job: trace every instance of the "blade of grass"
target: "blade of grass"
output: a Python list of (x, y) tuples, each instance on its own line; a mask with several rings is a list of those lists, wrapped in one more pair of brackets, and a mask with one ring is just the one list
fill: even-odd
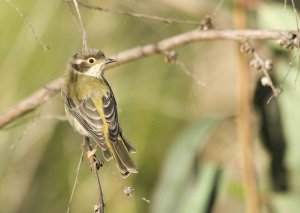
[(178, 213), (181, 212), (191, 213), (208, 212), (210, 205), (211, 201), (213, 198), (214, 191), (218, 182), (220, 175), (220, 171), (217, 166), (208, 164), (205, 164), (200, 166), (196, 181), (192, 184), (191, 188), (192, 189), (188, 191), (188, 193), (181, 202), (181, 204), (177, 211)]
[(187, 127), (178, 137), (169, 153), (165, 162), (160, 180), (156, 189), (154, 195), (151, 212), (156, 213), (174, 212), (176, 210), (178, 203), (185, 188), (187, 183), (188, 178), (192, 172), (195, 157), (199, 150), (203, 148), (212, 132), (216, 129), (222, 120), (214, 118), (204, 118), (199, 121)]

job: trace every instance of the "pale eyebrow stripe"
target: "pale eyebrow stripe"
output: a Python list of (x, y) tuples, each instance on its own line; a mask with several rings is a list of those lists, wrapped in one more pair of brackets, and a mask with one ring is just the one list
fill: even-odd
[(77, 59), (73, 62), (76, 64), (79, 64), (83, 62), (84, 61), (86, 60), (81, 59)]

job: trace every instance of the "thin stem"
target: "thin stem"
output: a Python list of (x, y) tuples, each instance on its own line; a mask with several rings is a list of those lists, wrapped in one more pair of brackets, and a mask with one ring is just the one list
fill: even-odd
[(29, 28), (30, 29), (35, 40), (42, 46), (44, 50), (49, 50), (49, 49), (48, 45), (43, 42), (41, 38), (40, 38), (36, 32), (35, 28), (33, 26), (28, 19), (22, 12), (19, 7), (17, 7), (15, 3), (11, 0), (5, 0), (17, 13), (20, 17), (25, 23)]
[(81, 29), (83, 44), (83, 50), (89, 49), (88, 48), (87, 42), (88, 43), (86, 31), (85, 31), (81, 16), (79, 9), (78, 3), (77, 0), (73, 0), (73, 1), (75, 8), (76, 11), (78, 16), (79, 22), (80, 27)]
[(68, 213), (70, 212), (70, 209), (72, 201), (75, 191), (76, 187), (78, 183), (79, 176), (79, 172), (83, 161), (84, 149), (83, 143), (82, 145), (82, 150), (80, 158), (78, 164), (76, 171), (76, 175), (72, 190), (68, 205), (67, 212)]
[[(241, 150), (241, 158), (243, 177), (243, 181), (245, 192), (246, 213), (259, 213), (259, 198), (256, 179), (254, 166), (253, 151), (252, 142), (251, 119), (251, 82), (250, 71), (247, 60), (244, 53), (243, 55), (240, 51), (238, 57), (239, 68), (238, 77), (239, 77), (238, 86), (238, 105), (237, 109), (238, 119), (238, 141), (240, 142)], [(244, 4), (244, 0), (235, 0), (235, 28), (247, 28), (247, 20), (245, 8)]]
[(99, 204), (96, 208), (95, 211), (99, 213), (104, 213), (104, 202), (103, 193), (101, 185), (100, 179), (96, 165), (97, 161), (98, 163), (95, 153), (95, 151), (90, 143), (90, 142), (89, 138), (84, 136), (83, 139), (83, 145), (86, 152), (87, 157), (90, 163), (90, 165), (96, 179), (98, 187), (99, 199)]
[(178, 19), (161, 17), (157, 16), (150, 15), (139, 13), (123, 11), (118, 10), (114, 10), (106, 8), (89, 5), (79, 2), (78, 4), (83, 7), (103, 12), (107, 12), (132, 17), (150, 20), (153, 21), (162, 22), (168, 24), (176, 24), (174, 23), (181, 24), (200, 25), (200, 21), (182, 20)]

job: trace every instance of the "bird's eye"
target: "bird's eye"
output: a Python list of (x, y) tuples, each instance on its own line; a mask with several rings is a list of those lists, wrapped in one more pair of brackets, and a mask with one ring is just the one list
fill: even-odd
[(90, 58), (89, 57), (88, 62), (92, 64), (93, 63), (95, 62), (95, 58)]

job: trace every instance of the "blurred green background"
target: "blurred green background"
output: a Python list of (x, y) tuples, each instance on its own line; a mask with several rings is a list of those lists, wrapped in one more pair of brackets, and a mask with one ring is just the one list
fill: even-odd
[[(177, 65), (165, 63), (163, 55), (157, 55), (125, 64), (108, 71), (106, 77), (113, 89), (118, 103), (119, 119), (125, 135), (138, 151), (133, 157), (139, 167), (139, 173), (126, 179), (120, 177), (113, 162), (106, 163), (100, 172), (107, 212), (121, 213), (148, 212), (156, 213), (183, 212), (244, 212), (243, 184), (239, 160), (240, 148), (236, 136), (236, 118), (235, 120), (237, 85), (237, 43), (229, 41), (198, 42), (176, 49), (178, 58), (195, 77), (207, 85), (201, 87)], [(41, 107), (0, 131), (0, 212), (10, 213), (23, 212), (66, 212), (81, 151), (81, 138), (65, 120), (63, 105), (59, 94)], [(67, 62), (72, 55), (81, 49), (81, 36), (67, 4), (59, 0), (46, 1), (32, 0), (14, 1), (33, 26), (36, 34), (51, 48), (46, 52), (34, 37), (28, 25), (6, 1), (0, 1), (0, 114), (4, 113), (7, 109), (53, 79), (63, 75)], [(253, 112), (253, 141), (255, 149), (256, 170), (259, 183), (263, 212), (287, 212), (291, 213), (300, 211), (300, 157), (298, 153), (300, 149), (298, 129), (300, 123), (299, 62), (299, 57), (296, 52), (283, 51), (274, 43), (261, 42), (254, 45), (264, 58), (271, 58), (274, 62), (277, 80), (285, 91), (279, 99), (284, 130), (287, 141), (286, 163), (289, 173), (289, 190), (283, 193), (273, 191), (268, 169), (269, 165), (269, 157), (259, 141), (257, 116)], [(80, 8), (89, 40), (89, 46), (103, 50), (108, 56), (133, 47), (158, 41), (173, 35), (195, 29), (194, 25), (167, 24)], [(101, 1), (91, 0), (84, 2), (108, 8), (182, 19), (199, 20), (214, 12), (219, 1), (167, 0), (135, 1), (131, 0), (117, 1)], [(251, 13), (253, 28), (261, 28), (296, 29), (295, 15), (289, 5), (284, 11), (283, 3), (263, 2), (256, 1), (255, 7), (259, 9), (259, 14)], [(92, 212), (91, 207), (97, 203), (97, 184), (85, 159), (79, 174), (79, 181), (71, 207), (71, 212)], [(216, 12), (213, 20), (218, 28), (233, 28), (232, 2), (226, 2)], [(127, 185), (134, 188), (133, 196), (128, 197), (122, 192)], [(258, 74), (253, 72), (253, 79)]]

